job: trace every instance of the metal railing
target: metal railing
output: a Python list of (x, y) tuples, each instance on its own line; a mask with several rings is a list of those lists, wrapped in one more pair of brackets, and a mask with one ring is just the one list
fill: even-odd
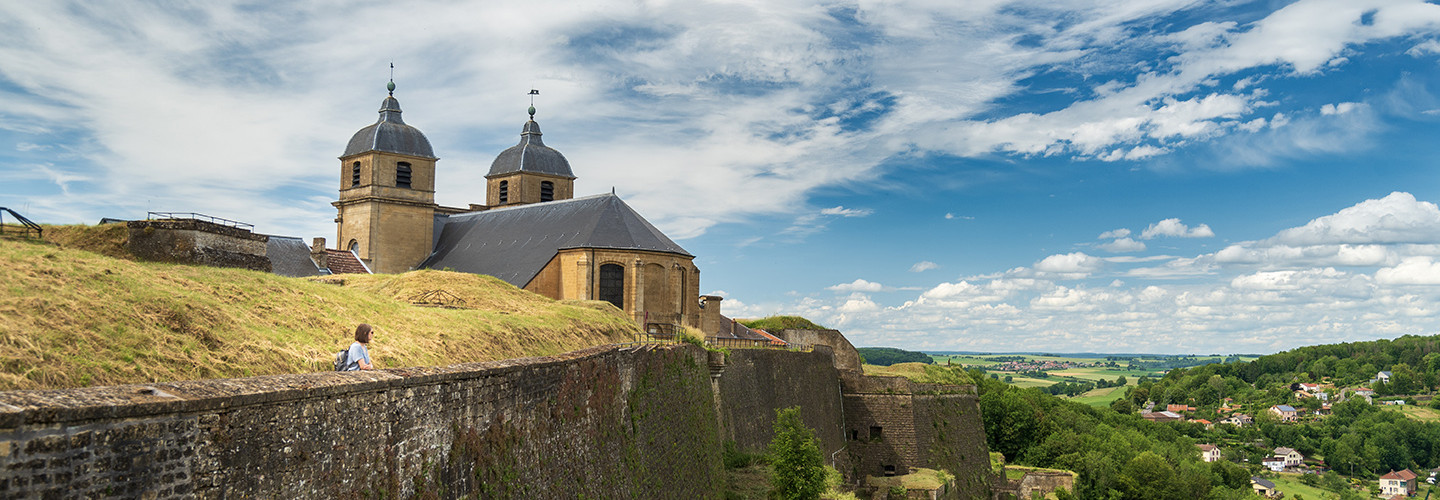
[(706, 336), (706, 343), (713, 346), (734, 349), (776, 349), (805, 352), (813, 351), (813, 346), (807, 344), (789, 343), (769, 340), (726, 338)]
[(255, 225), (247, 223), (191, 212), (147, 212), (147, 220), (162, 220), (166, 219), (175, 220), (197, 220), (225, 226), (253, 231)]
[[(36, 223), (10, 209), (4, 207), (0, 207), (0, 235), (16, 235), (29, 237), (33, 232), (33, 236), (38, 239), (42, 237), (43, 233), (43, 229)], [(7, 212), (16, 220), (21, 224), (18, 225), (5, 223), (4, 214)]]

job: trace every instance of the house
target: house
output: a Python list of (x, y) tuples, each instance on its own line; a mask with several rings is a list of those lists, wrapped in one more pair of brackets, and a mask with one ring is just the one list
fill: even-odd
[(1392, 372), (1388, 371), (1379, 371), (1374, 380), (1382, 383), (1389, 384), (1392, 376)]
[(1270, 412), (1274, 413), (1283, 422), (1294, 422), (1298, 421), (1298, 411), (1294, 408), (1288, 405), (1275, 405), (1270, 408)]
[(1294, 449), (1283, 447), (1275, 449), (1272, 456), (1276, 458), (1282, 459), (1286, 467), (1294, 467), (1302, 465), (1304, 456)]
[(1299, 383), (1299, 390), (1312, 394), (1318, 392), (1321, 387), (1320, 384), (1310, 383)]
[(1208, 444), (1196, 444), (1197, 448), (1200, 450), (1202, 461), (1207, 462), (1215, 462), (1221, 459), (1221, 450), (1216, 446)]
[(1415, 493), (1416, 489), (1416, 474), (1408, 469), (1397, 472), (1393, 470), (1389, 473), (1380, 477), (1379, 480), (1381, 495), (1410, 495)]
[(1358, 388), (1354, 390), (1354, 394), (1358, 396), (1369, 398), (1374, 396), (1374, 390), (1369, 388)]
[(1277, 457), (1272, 456), (1262, 458), (1262, 465), (1273, 472), (1280, 472), (1284, 470), (1285, 466), (1285, 461), (1283, 457)]
[(1275, 484), (1258, 476), (1253, 476), (1251, 479), (1252, 488), (1256, 494), (1266, 498), (1272, 498), (1281, 493), (1276, 488)]
[(1142, 413), (1141, 416), (1147, 420), (1154, 422), (1184, 421), (1184, 417), (1176, 413), (1168, 411), (1163, 411), (1157, 412)]
[(343, 272), (401, 273), (417, 269), (442, 269), (494, 276), (517, 287), (558, 300), (600, 300), (612, 303), (646, 331), (670, 331), (682, 327), (696, 327), (708, 334), (723, 330), (726, 321), (719, 316), (719, 297), (701, 296), (695, 258), (645, 219), (614, 193), (575, 197), (575, 176), (565, 155), (545, 144), (532, 105), (518, 143), (496, 155), (486, 176), (485, 203), (452, 208), (435, 203), (438, 157), (423, 132), (403, 121), (392, 81), (376, 122), (354, 133), (340, 156), (336, 225), (336, 248), (326, 248), (323, 238), (316, 238), (311, 254), (328, 257), (330, 271), (337, 271), (336, 263), (349, 264)]
[(1207, 430), (1212, 429), (1214, 425), (1211, 421), (1204, 419), (1194, 419), (1193, 422), (1204, 425)]
[(1238, 427), (1242, 427), (1253, 423), (1253, 418), (1243, 413), (1236, 413), (1225, 419), (1221, 420), (1221, 423), (1229, 424)]
[(1174, 413), (1179, 413), (1186, 412), (1195, 411), (1195, 408), (1191, 406), (1180, 404), (1167, 404), (1167, 411)]

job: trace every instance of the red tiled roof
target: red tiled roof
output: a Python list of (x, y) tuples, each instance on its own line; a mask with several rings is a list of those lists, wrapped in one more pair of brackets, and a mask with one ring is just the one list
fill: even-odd
[(328, 267), (332, 274), (372, 274), (358, 258), (352, 252), (344, 250), (326, 249)]
[(1208, 444), (1198, 444), (1196, 445), (1200, 450), (1205, 451), (1209, 451), (1213, 450), (1217, 447), (1216, 446)]
[(1385, 475), (1380, 477), (1380, 479), (1387, 479), (1408, 481), (1417, 478), (1416, 474), (1407, 469), (1400, 471), (1392, 471)]
[(769, 339), (771, 345), (781, 346), (789, 344), (788, 343), (780, 339), (761, 329), (751, 329), (751, 331), (759, 334)]

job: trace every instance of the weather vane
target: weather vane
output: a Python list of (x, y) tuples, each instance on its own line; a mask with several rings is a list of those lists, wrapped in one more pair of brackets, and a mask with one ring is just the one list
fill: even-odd
[(389, 95), (393, 96), (393, 92), (395, 88), (394, 79), (393, 81), (394, 71), (394, 65), (392, 60), (390, 63), (390, 80), (387, 86), (387, 90), (389, 91)]
[(537, 89), (531, 89), (528, 94), (530, 97), (530, 106), (528, 112), (532, 121), (536, 112), (534, 105), (534, 97), (540, 93)]

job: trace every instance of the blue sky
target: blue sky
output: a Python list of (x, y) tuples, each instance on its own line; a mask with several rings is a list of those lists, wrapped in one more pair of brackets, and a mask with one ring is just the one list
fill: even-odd
[(580, 195), (614, 190), (697, 257), (704, 292), (724, 295), (727, 316), (798, 314), (845, 332), (855, 344), (926, 350), (1265, 353), (1311, 344), (1436, 334), (1440, 325), (1440, 5), (1420, 1), (1302, 0), (1293, 2), (896, 0), (855, 2), (163, 2), (9, 2), (0, 12), (0, 204), (48, 223), (94, 223), (102, 217), (139, 218), (148, 210), (197, 212), (254, 223), (260, 233), (332, 238), (339, 155), (352, 132), (374, 122), (392, 59), (405, 120), (426, 133), (439, 157), (437, 202), (455, 207), (483, 200), (484, 175), (495, 155), (517, 141), (532, 87), (547, 143), (568, 155)]

